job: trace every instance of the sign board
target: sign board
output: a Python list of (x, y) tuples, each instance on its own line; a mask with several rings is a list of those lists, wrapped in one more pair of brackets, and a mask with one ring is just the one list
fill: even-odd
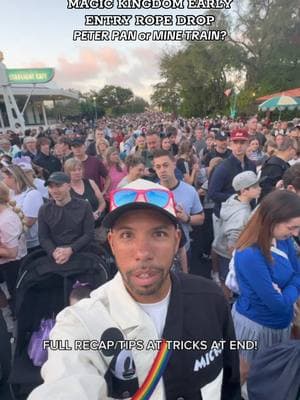
[(54, 68), (36, 68), (32, 69), (28, 68), (24, 68), (22, 69), (6, 69), (8, 77), (9, 83), (20, 84), (27, 84), (46, 83), (52, 80), (54, 76)]

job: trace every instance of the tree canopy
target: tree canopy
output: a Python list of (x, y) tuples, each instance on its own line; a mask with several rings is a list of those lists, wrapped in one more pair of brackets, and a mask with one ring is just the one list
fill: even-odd
[(214, 29), (227, 30), (228, 34), (224, 42), (185, 42), (180, 50), (175, 53), (165, 53), (161, 59), (160, 66), (161, 82), (154, 86), (154, 91), (151, 99), (153, 103), (166, 111), (180, 112), (183, 116), (192, 116), (212, 114), (223, 112), (229, 108), (229, 102), (224, 93), (225, 89), (236, 86), (242, 86), (238, 77), (242, 71), (244, 76), (243, 88), (238, 100), (240, 111), (247, 111), (253, 102), (255, 97), (300, 86), (300, 13), (299, 0), (257, 0), (253, 1), (235, 0), (231, 11), (215, 11), (216, 21)]
[(74, 100), (57, 102), (53, 109), (48, 110), (48, 114), (58, 117), (59, 119), (72, 118), (80, 118), (84, 117), (89, 119), (93, 119), (101, 117), (105, 115), (112, 116), (114, 117), (128, 113), (142, 113), (150, 105), (142, 98), (134, 95), (131, 89), (121, 87), (119, 86), (107, 85), (98, 91), (91, 91), (81, 95), (81, 100), (79, 101)]

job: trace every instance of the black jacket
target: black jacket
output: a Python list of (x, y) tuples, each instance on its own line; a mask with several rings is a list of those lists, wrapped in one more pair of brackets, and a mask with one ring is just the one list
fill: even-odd
[[(201, 388), (207, 385), (214, 385), (217, 377), (223, 369), (222, 400), (235, 400), (240, 399), (239, 363), (238, 352), (229, 349), (229, 341), (235, 340), (234, 328), (229, 307), (221, 291), (212, 281), (191, 275), (181, 273), (172, 275), (172, 291), (163, 335), (164, 339), (173, 341), (178, 340), (182, 343), (189, 343), (186, 341), (206, 341), (207, 349), (197, 350), (174, 350), (172, 354), (164, 374), (164, 381), (167, 400), (183, 399), (188, 400), (202, 400)], [(211, 343), (222, 339), (226, 341), (223, 351), (218, 354), (211, 350)]]
[(61, 171), (62, 167), (60, 160), (56, 157), (52, 155), (48, 156), (41, 152), (40, 152), (33, 158), (33, 163), (43, 168), (44, 172), (44, 178), (47, 179), (52, 173), (57, 171)]
[(39, 240), (42, 248), (51, 256), (56, 247), (63, 247), (70, 246), (74, 252), (89, 250), (89, 246), (94, 245), (94, 219), (91, 207), (87, 201), (75, 198), (72, 198), (71, 201), (64, 206), (57, 206), (54, 201), (49, 201), (40, 208), (38, 218), (38, 224)]
[(211, 175), (209, 180), (208, 193), (208, 197), (215, 202), (214, 213), (218, 218), (220, 214), (221, 203), (226, 201), (235, 192), (232, 186), (232, 181), (235, 176), (241, 172), (250, 170), (251, 171), (256, 172), (256, 167), (254, 163), (246, 157), (244, 159), (244, 167), (243, 169), (241, 163), (235, 156), (231, 155), (229, 157), (216, 167)]
[(262, 167), (261, 172), (261, 184), (262, 190), (260, 200), (274, 189), (278, 181), (282, 179), (284, 172), (291, 166), (287, 162), (277, 156), (273, 156), (266, 160)]
[(224, 153), (220, 153), (215, 149), (212, 150), (207, 152), (203, 159), (203, 165), (207, 167), (209, 166), (210, 161), (214, 158), (219, 157), (223, 159), (227, 159), (232, 153), (230, 149), (227, 149)]

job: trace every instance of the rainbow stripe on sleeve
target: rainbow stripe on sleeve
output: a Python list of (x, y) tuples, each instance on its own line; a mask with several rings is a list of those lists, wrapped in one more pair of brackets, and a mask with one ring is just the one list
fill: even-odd
[(142, 385), (135, 394), (132, 398), (132, 400), (146, 400), (150, 399), (152, 394), (156, 387), (165, 370), (171, 355), (171, 349), (168, 349), (168, 343), (163, 339), (158, 353), (145, 380)]

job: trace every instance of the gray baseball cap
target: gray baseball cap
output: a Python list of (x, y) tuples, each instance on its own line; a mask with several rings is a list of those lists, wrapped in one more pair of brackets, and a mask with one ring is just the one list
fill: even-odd
[(232, 185), (235, 191), (237, 192), (243, 189), (246, 189), (260, 182), (260, 178), (252, 171), (245, 171), (241, 173), (240, 173), (234, 177), (233, 182), (232, 180)]

